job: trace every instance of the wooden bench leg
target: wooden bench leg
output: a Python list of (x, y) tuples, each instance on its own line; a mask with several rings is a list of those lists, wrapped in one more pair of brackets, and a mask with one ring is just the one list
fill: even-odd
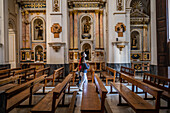
[(62, 100), (62, 106), (64, 106), (65, 100), (65, 90), (64, 93)]
[(112, 93), (112, 85), (110, 85), (110, 93)]
[(108, 79), (106, 77), (106, 86), (108, 86)]
[(52, 86), (56, 85), (55, 84), (55, 77), (53, 80)]
[(31, 86), (30, 89), (30, 94), (29, 101), (29, 105), (32, 105), (32, 98), (33, 92), (32, 94), (33, 86)]
[(45, 83), (43, 89), (43, 93), (45, 93), (45, 88), (47, 85), (47, 79), (45, 79)]
[(7, 97), (5, 93), (1, 93), (0, 96), (1, 103), (0, 106), (0, 112), (2, 113), (6, 113), (7, 101)]
[(118, 106), (122, 105), (122, 102), (120, 94), (119, 96), (119, 102)]
[(145, 92), (145, 99), (147, 99), (147, 92)]
[(168, 108), (170, 108), (170, 101), (168, 101), (167, 104), (168, 104)]

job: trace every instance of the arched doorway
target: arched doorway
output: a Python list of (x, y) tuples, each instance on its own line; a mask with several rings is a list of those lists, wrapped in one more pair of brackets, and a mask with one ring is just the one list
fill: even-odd
[(15, 25), (13, 20), (11, 19), (9, 19), (8, 28), (8, 37), (9, 51), (9, 64), (11, 64), (11, 68), (15, 68), (16, 66), (16, 38)]

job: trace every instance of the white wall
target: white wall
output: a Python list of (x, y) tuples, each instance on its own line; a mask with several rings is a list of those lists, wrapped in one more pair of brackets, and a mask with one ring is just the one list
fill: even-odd
[(0, 25), (1, 23), (0, 30), (0, 44), (1, 42), (0, 47), (0, 63), (8, 63), (8, 50), (9, 52), (8, 47), (8, 37), (7, 39), (8, 35), (8, 0), (1, 0), (0, 3)]
[[(67, 17), (68, 19), (67, 5), (67, 1), (65, 0), (60, 0), (60, 12), (52, 12), (52, 0), (46, 0), (46, 19), (47, 17), (46, 21), (47, 25), (46, 23), (47, 35), (46, 34), (47, 38), (47, 64), (63, 64), (68, 62), (68, 54), (67, 56), (68, 50), (68, 43), (67, 39), (68, 35), (68, 22)], [(62, 31), (59, 36), (61, 38), (54, 38), (54, 34), (52, 33), (51, 32), (51, 28), (54, 23), (59, 23), (62, 27)], [(52, 43), (50, 42), (65, 42), (66, 44), (66, 46), (62, 46), (58, 52), (57, 52), (51, 47), (50, 47), (48, 43)]]
[[(130, 24), (129, 26), (130, 22), (126, 20), (131, 18), (126, 18), (128, 17), (126, 13), (127, 13), (125, 9), (126, 9), (125, 6), (125, 0), (124, 2), (124, 6), (123, 11), (116, 11), (116, 0), (108, 0), (108, 35), (107, 46), (108, 44), (107, 49), (107, 63), (130, 63), (130, 48), (129, 50), (130, 43), (125, 46), (125, 49), (124, 47), (120, 53), (120, 51), (117, 47), (116, 44), (111, 44), (114, 42), (116, 42), (116, 38), (118, 38), (118, 41), (127, 41), (129, 42), (130, 37), (129, 32), (130, 34)], [(118, 37), (118, 33), (116, 32), (115, 31), (115, 25), (116, 27), (117, 23), (121, 23), (120, 22), (124, 24), (127, 28), (125, 32), (123, 33), (123, 37)]]

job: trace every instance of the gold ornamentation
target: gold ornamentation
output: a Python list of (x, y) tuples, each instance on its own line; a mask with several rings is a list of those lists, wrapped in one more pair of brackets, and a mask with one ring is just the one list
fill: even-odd
[(53, 9), (54, 12), (58, 12), (59, 10), (59, 1), (58, 0), (54, 0), (54, 4)]
[(118, 33), (118, 37), (123, 37), (123, 32), (127, 31), (126, 30), (126, 26), (122, 23), (118, 23), (115, 27), (115, 31)]
[(54, 34), (54, 38), (59, 38), (59, 33), (62, 32), (62, 27), (58, 24), (60, 23), (54, 23), (51, 28), (51, 32)]

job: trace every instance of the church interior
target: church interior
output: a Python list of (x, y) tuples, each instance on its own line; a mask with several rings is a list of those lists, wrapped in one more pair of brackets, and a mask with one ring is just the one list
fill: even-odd
[(0, 113), (170, 113), (170, 0), (0, 0), (0, 91)]

